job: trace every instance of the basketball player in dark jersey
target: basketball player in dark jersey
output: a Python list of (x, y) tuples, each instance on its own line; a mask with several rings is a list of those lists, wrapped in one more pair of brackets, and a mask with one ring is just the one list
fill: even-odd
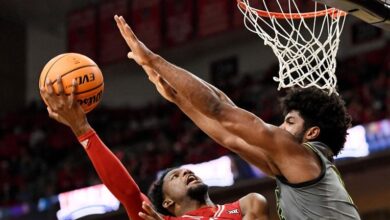
[(349, 195), (333, 163), (333, 156), (337, 155), (343, 147), (351, 120), (346, 110), (343, 100), (334, 93), (330, 95), (323, 91), (313, 87), (304, 89), (292, 89), (283, 100), (282, 105), (285, 116), (283, 124), (278, 127), (266, 123), (259, 117), (237, 106), (221, 91), (189, 72), (167, 61), (147, 48), (135, 35), (123, 17), (114, 16), (118, 27), (130, 50), (128, 56), (143, 68), (160, 93), (168, 100), (174, 103), (201, 129), (218, 143), (236, 153), (246, 160), (259, 168), (265, 173), (276, 179), (277, 187), (276, 191), (278, 212), (280, 219), (360, 219), (357, 209)]
[[(47, 90), (44, 87), (40, 88), (41, 95), (45, 100), (48, 105), (49, 116), (57, 121), (70, 127), (87, 153), (101, 180), (113, 194), (124, 206), (128, 215), (131, 220), (144, 219), (148, 218), (147, 213), (142, 213), (143, 206), (146, 211), (150, 200), (140, 190), (138, 186), (119, 160), (115, 156), (104, 144), (88, 123), (85, 113), (75, 99), (76, 81), (73, 82), (71, 95), (65, 95), (62, 81), (60, 75), (57, 79), (58, 89), (58, 94), (55, 94), (52, 86), (52, 82), (46, 82)], [(208, 193), (208, 186), (190, 170), (180, 168), (177, 168), (166, 171), (151, 187), (150, 194), (154, 207), (162, 214), (164, 219), (238, 219), (248, 219), (268, 220), (268, 210), (266, 201), (264, 197), (256, 193), (251, 193), (232, 203), (221, 205), (214, 204), (210, 199)]]

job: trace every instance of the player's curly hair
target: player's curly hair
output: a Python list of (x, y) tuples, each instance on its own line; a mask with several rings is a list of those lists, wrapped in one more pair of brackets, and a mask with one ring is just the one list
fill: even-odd
[(346, 140), (347, 130), (351, 125), (351, 117), (347, 112), (345, 105), (345, 103), (340, 96), (334, 93), (330, 95), (326, 92), (315, 87), (311, 87), (307, 88), (294, 88), (288, 91), (286, 96), (282, 100), (281, 104), (284, 115), (287, 115), (290, 111), (295, 110), (299, 112), (304, 121), (304, 128), (305, 130), (313, 126), (318, 126), (320, 129), (320, 134), (314, 141), (319, 141), (325, 144), (332, 150), (334, 155), (337, 155), (342, 149)]
[(149, 198), (150, 198), (153, 205), (156, 210), (161, 214), (168, 216), (174, 216), (173, 214), (169, 212), (169, 210), (163, 207), (164, 196), (163, 191), (163, 185), (165, 176), (172, 170), (176, 168), (169, 168), (163, 171), (163, 172), (158, 179), (153, 182), (149, 189), (148, 194)]

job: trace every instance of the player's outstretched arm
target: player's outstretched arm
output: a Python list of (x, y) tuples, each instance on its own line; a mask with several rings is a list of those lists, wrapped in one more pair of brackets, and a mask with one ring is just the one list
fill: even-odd
[(239, 112), (241, 119), (250, 120), (258, 119), (256, 124), (256, 128), (262, 128), (261, 131), (269, 127), (261, 120), (248, 112), (237, 107), (221, 92), (196, 76), (185, 70), (167, 61), (147, 48), (142, 42), (138, 40), (136, 36), (123, 17), (114, 16), (118, 27), (131, 51), (128, 56), (136, 61), (140, 66), (150, 68), (160, 75), (173, 89), (191, 103), (193, 107), (206, 116), (221, 122), (231, 122), (230, 117), (227, 116), (233, 112)]
[(143, 68), (147, 74), (149, 79), (155, 86), (157, 90), (160, 94), (162, 96), (167, 100), (177, 105), (188, 117), (194, 121), (196, 125), (206, 133), (218, 143), (222, 145), (229, 145), (225, 139), (231, 136), (217, 121), (213, 120), (202, 114), (193, 107), (190, 102), (186, 99), (179, 93), (170, 86), (168, 82), (165, 80), (157, 73), (153, 69), (144, 66)]
[(176, 92), (181, 94), (184, 99), (188, 100), (195, 109), (205, 116), (217, 121), (228, 131), (234, 136), (231, 139), (243, 140), (246, 144), (236, 146), (240, 152), (240, 156), (262, 169), (258, 161), (262, 160), (266, 158), (266, 162), (273, 171), (273, 175), (285, 175), (285, 169), (290, 173), (295, 173), (295, 170), (291, 171), (288, 164), (295, 163), (299, 164), (301, 160), (306, 161), (307, 155), (306, 150), (302, 148), (293, 136), (287, 132), (277, 127), (268, 124), (255, 115), (234, 105), (222, 92), (210, 86), (198, 77), (183, 69), (167, 61), (147, 48), (141, 41), (139, 41), (123, 17), (114, 16), (118, 27), (123, 37), (127, 43), (131, 51), (128, 55), (129, 58), (133, 59), (140, 65), (149, 67), (159, 74)]
[(76, 89), (76, 83), (73, 83), (72, 88), (72, 92), (70, 96), (65, 95), (64, 92), (61, 77), (57, 77), (58, 89), (58, 95), (54, 93), (51, 81), (47, 83), (47, 89), (41, 88), (41, 94), (48, 105), (49, 116), (57, 121), (70, 127), (86, 151), (101, 180), (107, 187), (120, 201), (125, 207), (131, 219), (142, 219), (138, 214), (142, 209), (141, 205), (143, 201), (148, 201), (147, 197), (141, 193), (138, 186), (121, 163), (115, 156), (104, 144), (88, 123), (85, 113), (75, 99), (74, 96)]
[[(222, 146), (238, 154), (244, 158), (249, 159), (245, 157), (246, 151), (250, 152), (249, 148), (250, 149), (259, 149), (254, 146), (251, 146), (239, 137), (232, 134), (217, 121), (204, 115), (191, 105), (191, 103), (187, 100), (179, 93), (174, 90), (163, 78), (152, 69), (144, 66), (144, 69), (147, 74), (150, 81), (155, 85), (157, 90), (164, 98), (178, 106), (197, 126), (211, 138)], [(256, 163), (255, 164), (266, 173), (270, 175), (273, 175), (267, 163), (267, 159), (264, 153), (258, 151), (255, 157), (251, 156)], [(230, 101), (227, 97), (226, 100)]]

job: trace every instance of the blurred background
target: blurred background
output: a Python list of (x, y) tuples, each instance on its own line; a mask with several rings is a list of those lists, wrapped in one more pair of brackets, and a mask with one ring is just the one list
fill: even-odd
[[(38, 80), (42, 67), (53, 57), (64, 52), (79, 52), (92, 58), (103, 71), (105, 83), (103, 99), (98, 108), (88, 114), (89, 121), (103, 140), (124, 164), (144, 192), (155, 178), (158, 171), (168, 167), (212, 161), (197, 168), (202, 172), (216, 166), (219, 170), (227, 168), (226, 175), (212, 181), (211, 196), (214, 202), (221, 203), (234, 200), (250, 192), (259, 192), (267, 198), (271, 209), (271, 219), (276, 219), (274, 191), (275, 183), (254, 168), (214, 142), (203, 133), (175, 106), (165, 101), (157, 94), (140, 67), (126, 57), (128, 50), (118, 31), (113, 18), (115, 14), (123, 15), (129, 22), (140, 39), (148, 46), (170, 61), (189, 70), (224, 91), (237, 105), (254, 113), (269, 123), (278, 124), (282, 121), (277, 99), (280, 95), (272, 78), (278, 72), (278, 62), (270, 48), (266, 47), (261, 39), (244, 28), (242, 16), (233, 0), (61, 0), (57, 1), (41, 0), (30, 1), (16, 0), (10, 1), (0, 0), (0, 102), (0, 219), (128, 219), (124, 210), (113, 197), (98, 197), (106, 192), (85, 153), (69, 129), (49, 119), (44, 104), (39, 97)], [(338, 87), (353, 118), (353, 129), (344, 153), (337, 161), (347, 188), (358, 207), (363, 219), (390, 219), (390, 33), (349, 16), (342, 35), (337, 64)], [(73, 211), (92, 204), (104, 207), (98, 210), (75, 214)]]

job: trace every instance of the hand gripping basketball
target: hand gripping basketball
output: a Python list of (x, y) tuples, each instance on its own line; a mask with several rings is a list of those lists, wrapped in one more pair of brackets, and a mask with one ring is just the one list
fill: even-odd
[(65, 95), (63, 83), (60, 75), (58, 75), (57, 80), (58, 94), (54, 93), (53, 84), (49, 79), (45, 84), (45, 86), (41, 86), (40, 89), (41, 96), (42, 96), (48, 106), (47, 109), (50, 117), (65, 125), (69, 126), (76, 134), (81, 130), (88, 124), (85, 113), (78, 102), (76, 101), (75, 94), (77, 90), (77, 84), (76, 80), (73, 80), (72, 85), (72, 89), (70, 95)]

